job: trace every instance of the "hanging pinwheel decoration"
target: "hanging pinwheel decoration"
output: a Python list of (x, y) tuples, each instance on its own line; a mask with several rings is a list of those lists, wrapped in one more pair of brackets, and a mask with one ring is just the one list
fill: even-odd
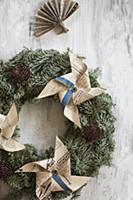
[(0, 149), (2, 149), (9, 152), (13, 152), (21, 150), (25, 148), (25, 146), (15, 141), (12, 137), (18, 121), (18, 116), (17, 112), (16, 105), (13, 103), (7, 115), (8, 116), (6, 116), (2, 114), (0, 114), (0, 130), (1, 128), (0, 137)]
[(70, 60), (71, 66), (71, 73), (69, 73), (60, 77), (58, 77), (48, 82), (46, 86), (42, 91), (38, 97), (38, 99), (39, 99), (53, 95), (58, 94), (61, 103), (64, 111), (64, 115), (71, 121), (75, 123), (78, 127), (81, 127), (79, 113), (77, 105), (79, 105), (84, 102), (93, 98), (101, 94), (106, 90), (101, 87), (99, 87), (91, 88), (90, 79), (89, 80), (88, 70), (86, 64), (82, 62), (82, 60), (71, 53), (69, 53)]
[(51, 193), (55, 192), (64, 191), (69, 193), (77, 190), (86, 184), (90, 178), (89, 177), (79, 176), (75, 176), (71, 175), (70, 155), (69, 152), (66, 147), (61, 141), (58, 137), (56, 137), (56, 141), (55, 152), (54, 158), (49, 159), (36, 162), (29, 163), (25, 165), (15, 172), (32, 172), (36, 173), (36, 194), (39, 199), (42, 200), (51, 196)]

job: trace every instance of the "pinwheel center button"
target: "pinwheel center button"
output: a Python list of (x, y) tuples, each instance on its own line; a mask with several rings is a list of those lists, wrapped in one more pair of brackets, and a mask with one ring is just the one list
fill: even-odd
[(77, 91), (77, 87), (74, 85), (70, 87), (70, 91), (71, 89), (74, 93), (75, 92)]
[(52, 170), (52, 175), (58, 175), (58, 171), (56, 170)]

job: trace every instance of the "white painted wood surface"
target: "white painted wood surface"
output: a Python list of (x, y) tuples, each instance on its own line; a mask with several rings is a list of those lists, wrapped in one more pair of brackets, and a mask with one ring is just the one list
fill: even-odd
[[(42, 0), (0, 0), (0, 11), (1, 15), (0, 20), (0, 58), (6, 60), (7, 60), (13, 56), (25, 46), (34, 49), (38, 48), (47, 49), (53, 48), (63, 51), (68, 47), (72, 49), (76, 53), (85, 56), (89, 67), (94, 68), (98, 66), (102, 69), (102, 78), (101, 82), (105, 84), (113, 97), (114, 103), (116, 103), (116, 108), (115, 112), (117, 119), (115, 136), (116, 144), (116, 148), (112, 167), (105, 167), (101, 168), (99, 176), (91, 181), (83, 190), (78, 200), (133, 200), (133, 192), (132, 188), (133, 184), (133, 174), (132, 170), (133, 162), (133, 116), (133, 60), (133, 0), (78, 0), (81, 9), (66, 21), (66, 25), (70, 30), (68, 34), (57, 36), (52, 32), (38, 39), (34, 38), (29, 30), (29, 25), (32, 20), (36, 10), (41, 5)], [(63, 134), (64, 124), (64, 119), (62, 114), (53, 117), (50, 113), (51, 105), (60, 111), (60, 107), (56, 108), (56, 106), (53, 102), (49, 103), (47, 100), (35, 106), (31, 105), (26, 105), (24, 106), (20, 115), (20, 124), (22, 137), (19, 139), (27, 143), (33, 142), (39, 150), (43, 148), (43, 143), (39, 141), (44, 140), (44, 148), (48, 148), (48, 144), (54, 144), (54, 140), (50, 133), (46, 133), (48, 121), (52, 116), (52, 124), (51, 130), (56, 134)], [(39, 133), (39, 140), (35, 135)], [(36, 117), (38, 112), (39, 118)], [(61, 123), (61, 127), (57, 126)], [(55, 129), (52, 128), (56, 125)], [(44, 134), (47, 136), (44, 138)]]

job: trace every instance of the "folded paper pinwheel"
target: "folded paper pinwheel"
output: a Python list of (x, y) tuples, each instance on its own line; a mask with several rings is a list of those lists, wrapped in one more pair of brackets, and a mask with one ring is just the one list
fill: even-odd
[(7, 115), (7, 116), (0, 114), (0, 131), (1, 129), (0, 136), (0, 149), (2, 149), (9, 152), (13, 152), (21, 150), (25, 148), (24, 145), (21, 144), (17, 142), (13, 139), (12, 140), (12, 136), (16, 127), (18, 120), (17, 110), (15, 104), (13, 103)]
[(71, 121), (75, 123), (78, 127), (81, 127), (79, 114), (77, 105), (78, 105), (99, 95), (103, 93), (105, 89), (104, 89), (100, 87), (91, 88), (90, 79), (89, 80), (88, 70), (86, 64), (82, 62), (82, 60), (78, 58), (74, 55), (71, 53), (69, 53), (70, 60), (71, 66), (71, 73), (69, 73), (60, 77), (58, 77), (48, 82), (46, 86), (42, 91), (38, 97), (38, 99), (46, 97), (53, 95), (58, 94), (61, 103), (64, 111), (64, 115)]
[(58, 137), (56, 137), (56, 141), (55, 152), (54, 158), (26, 164), (18, 170), (15, 172), (32, 172), (36, 173), (36, 194), (39, 199), (42, 200), (46, 198), (50, 197), (52, 192), (64, 191), (67, 192), (73, 192), (77, 190), (86, 184), (90, 178), (89, 177), (77, 176), (72, 176), (71, 174), (70, 159), (70, 155), (66, 147), (61, 141)]

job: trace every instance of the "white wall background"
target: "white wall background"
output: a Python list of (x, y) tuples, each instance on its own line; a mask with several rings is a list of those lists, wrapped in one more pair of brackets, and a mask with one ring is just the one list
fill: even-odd
[[(38, 48), (47, 49), (54, 48), (63, 51), (68, 47), (72, 49), (75, 53), (85, 56), (89, 67), (94, 68), (98, 66), (102, 69), (102, 77), (101, 82), (105, 84), (111, 94), (116, 105), (116, 115), (117, 119), (115, 136), (116, 142), (116, 149), (114, 155), (113, 167), (105, 167), (101, 168), (99, 176), (95, 178), (83, 189), (79, 200), (133, 200), (133, 155), (132, 157), (133, 149), (133, 11), (133, 0), (78, 0), (81, 9), (66, 21), (66, 25), (70, 30), (68, 34), (57, 36), (52, 32), (38, 39), (34, 38), (29, 30), (29, 26), (37, 9), (43, 1), (41, 0), (0, 0), (0, 59), (7, 60), (13, 56), (25, 46), (34, 49)], [(52, 102), (46, 100), (35, 106), (26, 104), (23, 108), (20, 114), (20, 124), (22, 137), (19, 139), (25, 143), (32, 143), (40, 150), (54, 144), (54, 136), (57, 134), (63, 134), (64, 128), (64, 119), (59, 106)], [(59, 111), (58, 117), (51, 114), (51, 106)], [(36, 137), (38, 133), (40, 137)], [(52, 130), (53, 135), (50, 134)], [(3, 189), (1, 186), (0, 191)]]

